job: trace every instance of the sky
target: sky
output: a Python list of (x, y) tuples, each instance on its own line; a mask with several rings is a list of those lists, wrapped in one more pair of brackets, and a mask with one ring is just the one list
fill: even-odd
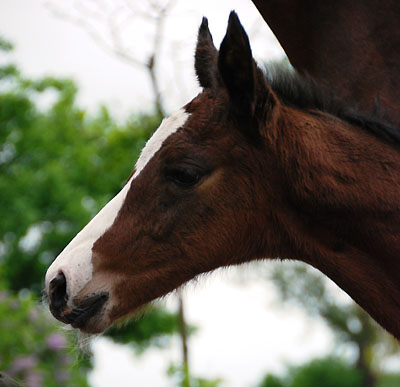
[[(277, 298), (274, 288), (260, 276), (255, 276), (253, 272), (260, 272), (259, 267), (220, 270), (185, 288), (186, 313), (188, 322), (197, 326), (199, 330), (190, 340), (190, 361), (193, 374), (208, 378), (222, 377), (226, 387), (250, 386), (257, 384), (266, 372), (283, 372), (287, 364), (298, 364), (312, 357), (328, 353), (333, 345), (333, 340), (327, 328), (319, 321), (311, 320), (301, 310), (291, 306), (277, 305)], [(76, 17), (76, 1), (0, 0), (0, 35), (15, 44), (15, 52), (7, 56), (15, 61), (27, 76), (35, 77), (49, 75), (73, 78), (79, 86), (79, 104), (94, 112), (104, 103), (121, 121), (134, 111), (145, 111), (151, 109), (152, 94), (148, 77), (140, 66), (132, 66), (113, 55), (96, 42), (84, 28), (66, 20), (66, 16)], [(283, 58), (283, 52), (250, 0), (204, 0), (200, 1), (178, 0), (165, 26), (165, 44), (162, 49), (162, 58), (158, 70), (161, 80), (163, 100), (169, 112), (176, 110), (199, 92), (193, 69), (193, 55), (198, 27), (204, 15), (208, 17), (215, 44), (218, 46), (224, 34), (230, 9), (235, 9), (249, 33), (255, 58), (266, 61)], [(180, 361), (179, 344), (177, 340), (166, 350), (150, 350), (141, 357), (136, 357), (129, 347), (117, 345), (102, 337), (94, 339), (95, 367), (89, 378), (93, 387), (119, 386), (172, 386), (172, 381), (166, 377), (166, 370), (171, 363)], [(126, 41), (139, 60), (143, 59), (151, 38), (151, 28), (137, 20), (127, 27)], [(178, 308), (173, 294), (165, 303), (171, 309)], [(93, 20), (93, 25), (102, 35), (102, 18)], [(95, 7), (96, 1), (87, 0), (88, 7)], [(54, 9), (62, 13), (64, 18), (56, 17)], [(130, 0), (133, 5), (144, 2)], [(96, 0), (107, 5), (108, 0)], [(104, 15), (109, 15), (105, 6)]]
[[(256, 386), (267, 372), (283, 373), (287, 364), (300, 364), (310, 358), (322, 356), (331, 350), (333, 343), (330, 331), (320, 321), (311, 319), (300, 309), (291, 305), (278, 305), (276, 289), (264, 279), (253, 274), (260, 271), (260, 267), (250, 265), (239, 269), (220, 269), (195, 284), (187, 285), (184, 292), (187, 321), (200, 329), (189, 341), (189, 355), (191, 370), (194, 375), (209, 378), (220, 378), (224, 380), (223, 386), (233, 387)], [(165, 371), (171, 363), (178, 364), (181, 358), (177, 339), (168, 350), (150, 350), (140, 358), (136, 358), (128, 348), (122, 348), (104, 339), (99, 339), (95, 346), (95, 361), (96, 371), (90, 376), (94, 386), (106, 386), (112, 381), (117, 387), (140, 386), (170, 387), (174, 384), (165, 377)], [(172, 294), (165, 303), (173, 310), (177, 310), (176, 301)], [(113, 361), (109, 362), (112, 355)]]
[[(141, 67), (131, 65), (107, 51), (93, 39), (84, 27), (73, 24), (69, 19), (83, 18), (74, 5), (79, 2), (72, 0), (57, 1), (53, 0), (0, 0), (0, 33), (16, 44), (13, 56), (27, 75), (35, 76), (52, 74), (76, 79), (80, 87), (79, 103), (92, 109), (98, 108), (99, 104), (104, 103), (120, 116), (124, 117), (135, 109), (149, 110), (152, 100), (150, 79)], [(193, 69), (193, 57), (198, 27), (203, 16), (207, 16), (217, 48), (224, 35), (230, 10), (235, 9), (238, 13), (244, 26), (249, 32), (255, 57), (270, 60), (283, 57), (283, 52), (273, 35), (249, 0), (219, 0), (216, 7), (215, 1), (205, 0), (200, 1), (176, 0), (176, 4), (165, 23), (160, 62), (157, 70), (161, 80), (161, 87), (164, 101), (168, 111), (172, 112), (192, 98), (199, 92)], [(132, 50), (135, 58), (142, 62), (146, 59), (144, 53), (148, 53), (152, 37), (150, 24), (141, 22), (139, 15), (124, 30), (123, 40), (128, 48)], [(100, 17), (83, 17), (84, 22), (88, 24), (102, 36), (107, 35), (105, 26), (109, 15), (106, 10)], [(96, 3), (110, 3), (109, 0), (87, 0), (87, 4)], [(124, 3), (124, 0), (116, 0), (112, 3)], [(134, 0), (130, 0), (133, 4), (142, 2)]]

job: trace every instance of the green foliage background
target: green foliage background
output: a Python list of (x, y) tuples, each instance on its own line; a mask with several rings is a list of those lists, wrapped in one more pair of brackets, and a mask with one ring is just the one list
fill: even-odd
[[(87, 386), (86, 375), (91, 366), (90, 359), (76, 350), (76, 338), (59, 327), (40, 304), (44, 275), (50, 263), (89, 220), (120, 190), (130, 173), (144, 143), (159, 124), (162, 117), (155, 115), (136, 114), (122, 124), (117, 122), (103, 105), (95, 115), (90, 115), (76, 104), (77, 87), (71, 80), (48, 77), (34, 80), (24, 77), (13, 64), (0, 65), (0, 369), (28, 386), (42, 385), (49, 386)], [(322, 278), (303, 266), (275, 270), (272, 277), (283, 299), (295, 301), (311, 314), (325, 320), (335, 333), (338, 343), (358, 347), (358, 358), (354, 363), (334, 356), (323, 359), (316, 359), (302, 366), (289, 368), (285, 377), (268, 374), (262, 382), (262, 387), (365, 386), (365, 380), (369, 380), (368, 386), (391, 387), (400, 385), (399, 375), (386, 375), (380, 371), (383, 359), (397, 351), (398, 347), (366, 314), (353, 304), (341, 305), (330, 295)], [(106, 333), (118, 343), (129, 343), (139, 354), (150, 346), (166, 346), (171, 336), (178, 331), (178, 316), (157, 306), (139, 320), (117, 329), (111, 329)], [(169, 373), (178, 385), (217, 386), (222, 380), (209, 381), (191, 376), (189, 381), (180, 365), (170, 367)], [(10, 43), (0, 38), (0, 56), (13, 49)]]
[(328, 358), (313, 360), (306, 364), (299, 367), (295, 367), (291, 368), (287, 375), (281, 378), (270, 374), (265, 377), (259, 387), (322, 387), (364, 387), (362, 372), (349, 365), (344, 361), (337, 358), (330, 357)]
[[(366, 387), (371, 385), (366, 381), (363, 371), (357, 368), (354, 364), (350, 364), (347, 360), (333, 356), (329, 356), (324, 358), (314, 359), (302, 365), (295, 367), (289, 367), (285, 376), (279, 376), (272, 374), (267, 374), (259, 385), (259, 387), (352, 387)], [(378, 387), (396, 387), (400, 385), (400, 374), (381, 374), (374, 384)]]
[(0, 294), (0, 361), (1, 369), (7, 372), (7, 374), (24, 386), (37, 386), (56, 387), (64, 385), (75, 386), (88, 386), (86, 375), (91, 366), (89, 359), (82, 354), (76, 346), (76, 340), (75, 336), (59, 329), (59, 327), (44, 309), (38, 306), (32, 293), (24, 292), (19, 297), (3, 290)]
[[(76, 350), (76, 338), (62, 330), (40, 304), (44, 275), (50, 263), (89, 220), (119, 191), (130, 174), (141, 149), (150, 135), (159, 125), (161, 118), (153, 115), (136, 114), (122, 124), (116, 122), (105, 107), (101, 107), (97, 114), (90, 115), (76, 105), (77, 86), (70, 80), (47, 77), (37, 80), (27, 79), (12, 63), (0, 67), (0, 371), (6, 371), (30, 387), (39, 379), (41, 385), (51, 386), (55, 385), (86, 386), (86, 372), (91, 368), (91, 362)], [(110, 330), (107, 334), (119, 342), (131, 344), (139, 353), (152, 345), (161, 346), (168, 344), (168, 338), (178, 330), (178, 320), (176, 315), (160, 307), (155, 307), (141, 319), (124, 326), (122, 330)], [(52, 356), (47, 342), (57, 331), (59, 344), (64, 343)], [(0, 38), (0, 56), (12, 49), (12, 44)], [(58, 378), (64, 374), (63, 383)], [(39, 317), (33, 322), (32, 315)]]
[[(0, 97), (0, 141), (1, 145), (0, 162), (0, 235), (2, 247), (0, 274), (6, 288), (14, 290), (29, 288), (39, 294), (42, 288), (43, 274), (51, 261), (84, 225), (118, 192), (129, 175), (142, 146), (159, 122), (158, 118), (147, 116), (134, 117), (124, 125), (117, 125), (104, 106), (95, 117), (90, 117), (75, 105), (76, 87), (72, 81), (49, 78), (33, 81), (24, 79), (12, 65), (0, 70), (3, 91)], [(36, 105), (36, 101), (46, 93), (51, 95), (56, 100), (49, 108), (43, 111)]]

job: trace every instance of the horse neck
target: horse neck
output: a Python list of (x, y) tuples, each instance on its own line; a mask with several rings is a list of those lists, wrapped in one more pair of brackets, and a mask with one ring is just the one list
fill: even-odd
[(321, 113), (311, 115), (283, 107), (281, 117), (269, 138), (274, 140), (272, 145), (285, 180), (283, 184), (286, 198), (285, 209), (279, 215), (293, 247), (294, 258), (307, 262), (325, 273), (396, 337), (400, 337), (400, 220), (400, 152), (359, 128), (354, 127), (334, 117)]

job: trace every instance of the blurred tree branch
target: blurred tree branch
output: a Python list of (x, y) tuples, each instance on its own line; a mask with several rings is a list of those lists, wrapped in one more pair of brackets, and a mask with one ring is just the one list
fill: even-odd
[[(160, 118), (165, 116), (165, 109), (161, 94), (160, 81), (157, 71), (163, 40), (165, 21), (176, 0), (155, 0), (144, 2), (125, 0), (120, 1), (94, 0), (85, 1), (79, 0), (68, 2), (70, 7), (57, 3), (53, 0), (45, 0), (45, 6), (57, 17), (72, 23), (84, 29), (99, 46), (130, 65), (140, 68), (146, 71), (150, 79), (155, 109)], [(130, 25), (143, 22), (150, 27), (152, 36), (146, 56), (142, 57), (136, 48), (129, 43), (133, 40), (130, 34), (128, 40), (124, 39)]]
[(357, 356), (355, 362), (356, 368), (361, 371), (364, 376), (364, 387), (372, 387), (376, 385), (377, 376), (381, 371), (381, 367), (385, 358), (396, 353), (399, 348), (397, 342), (374, 321), (369, 316), (366, 312), (353, 302), (340, 302), (333, 293), (327, 278), (320, 273), (304, 264), (297, 263), (295, 264), (275, 267), (270, 276), (278, 290), (281, 300), (287, 302), (295, 302), (312, 315), (321, 317), (332, 330), (337, 339), (337, 343), (343, 345), (350, 344), (357, 347)]
[[(133, 66), (144, 69), (150, 78), (154, 104), (157, 115), (161, 118), (165, 116), (165, 111), (160, 90), (160, 81), (157, 71), (163, 40), (165, 22), (169, 12), (177, 0), (150, 0), (145, 3), (131, 0), (124, 0), (120, 2), (110, 2), (106, 0), (85, 1), (79, 0), (74, 1), (74, 12), (69, 11), (52, 1), (48, 0), (44, 3), (52, 13), (61, 19), (66, 20), (84, 29), (101, 48)], [(141, 18), (150, 24), (152, 30), (152, 37), (149, 51), (146, 58), (141, 58), (139, 53), (131, 48), (130, 44), (124, 41), (125, 29), (131, 23), (139, 22)], [(178, 306), (179, 332), (181, 339), (184, 376), (182, 383), (184, 387), (190, 387), (188, 352), (188, 327), (185, 319), (184, 306), (184, 298), (181, 290), (177, 290)], [(101, 27), (105, 29), (105, 33), (101, 33), (95, 23), (101, 23)], [(113, 335), (118, 335), (118, 331), (112, 330)]]

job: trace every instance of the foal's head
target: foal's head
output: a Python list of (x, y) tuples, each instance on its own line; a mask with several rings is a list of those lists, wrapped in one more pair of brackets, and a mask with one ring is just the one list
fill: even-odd
[(268, 250), (270, 256), (276, 256), (279, 249), (274, 241), (283, 240), (275, 235), (277, 227), (274, 215), (274, 203), (278, 201), (279, 189), (270, 189), (279, 179), (272, 159), (265, 150), (265, 132), (276, 120), (277, 101), (253, 59), (247, 36), (235, 13), (231, 13), (226, 35), (218, 52), (214, 46), (205, 18), (202, 23), (199, 32), (195, 58), (196, 73), (203, 91), (189, 103), (164, 121), (146, 145), (127, 184), (71, 242), (49, 268), (46, 277), (46, 289), (49, 295), (50, 309), (56, 318), (84, 331), (95, 333), (103, 331), (116, 320), (130, 313), (139, 307), (171, 291), (197, 275), (225, 265), (236, 264), (260, 257)]

